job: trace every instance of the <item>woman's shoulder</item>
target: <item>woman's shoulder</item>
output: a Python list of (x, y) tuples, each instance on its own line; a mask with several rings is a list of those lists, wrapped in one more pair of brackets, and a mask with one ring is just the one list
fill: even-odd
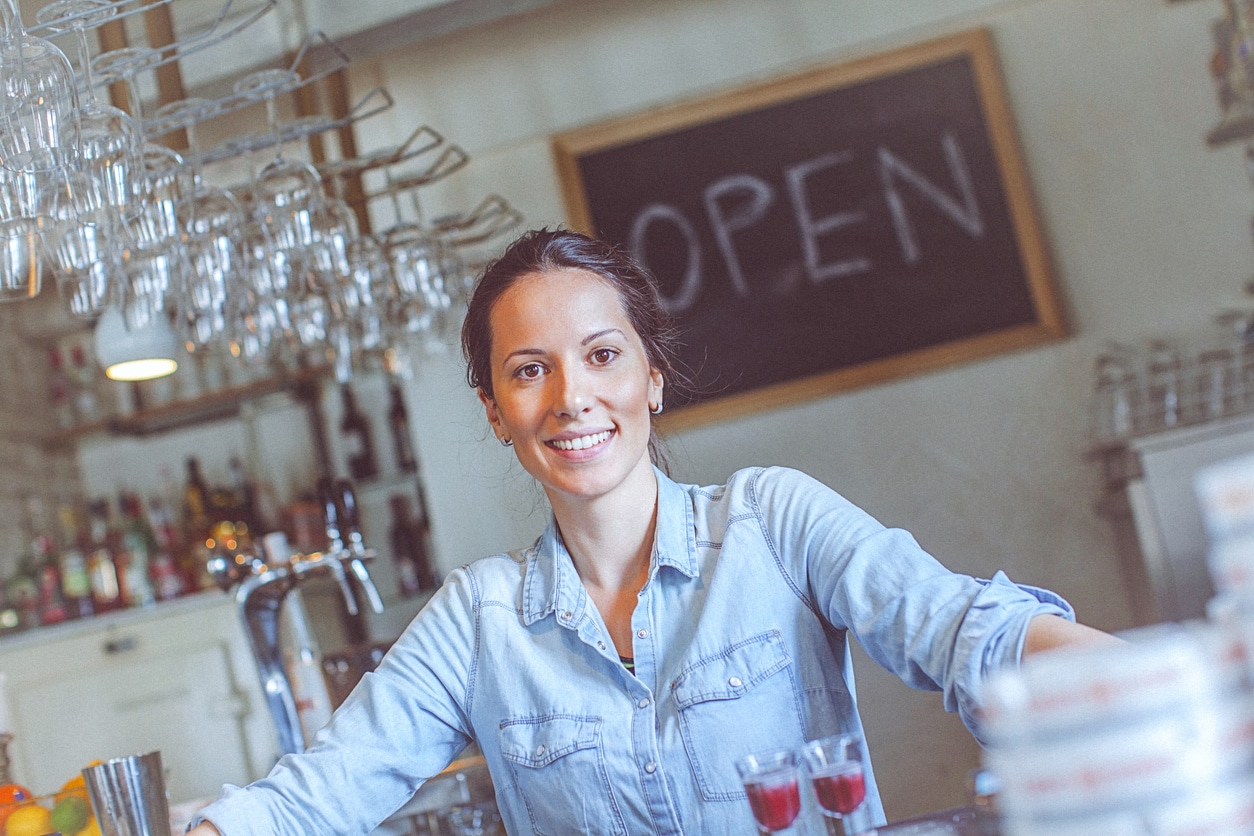
[(824, 482), (799, 469), (783, 466), (749, 466), (733, 472), (721, 486), (687, 486), (696, 509), (704, 508), (706, 514), (722, 516), (729, 520), (747, 516), (757, 517), (768, 523), (773, 519), (804, 519), (817, 515), (851, 515), (858, 518), (866, 516), (865, 512)]
[(748, 466), (734, 471), (722, 485), (683, 485), (692, 493), (714, 500), (732, 503), (743, 501), (753, 502), (757, 498), (772, 494), (784, 494), (800, 491), (816, 491), (834, 493), (831, 489), (803, 471), (784, 466)]

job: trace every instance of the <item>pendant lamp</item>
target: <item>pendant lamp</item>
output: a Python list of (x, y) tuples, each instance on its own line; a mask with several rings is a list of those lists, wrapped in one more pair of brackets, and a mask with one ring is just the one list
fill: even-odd
[(102, 312), (96, 324), (94, 335), (94, 347), (97, 358), (110, 379), (121, 381), (140, 381), (162, 377), (172, 373), (178, 368), (177, 357), (182, 348), (166, 317), (156, 316), (142, 328), (128, 329), (121, 310), (111, 305)]

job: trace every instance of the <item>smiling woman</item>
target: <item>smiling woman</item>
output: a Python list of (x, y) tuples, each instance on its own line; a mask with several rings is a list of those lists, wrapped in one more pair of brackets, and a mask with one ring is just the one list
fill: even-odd
[[(914, 687), (944, 691), (945, 703), (975, 731), (982, 677), (1036, 650), (1105, 638), (1074, 623), (1070, 606), (1051, 592), (1013, 584), (1001, 572), (988, 581), (950, 573), (902, 530), (887, 529), (826, 486), (797, 471), (774, 467), (741, 469), (720, 487), (675, 483), (651, 460), (652, 419), (675, 380), (669, 347), (673, 337), (648, 274), (619, 250), (574, 232), (542, 230), (523, 235), (480, 279), (462, 331), (470, 384), (477, 388), (493, 431), (545, 490), (554, 515), (534, 546), (482, 559), (454, 572), (380, 664), (349, 697), (306, 754), (285, 757), (267, 778), (243, 789), (228, 787), (196, 834), (366, 833), (474, 740), (489, 768), (509, 833), (731, 833), (750, 828), (752, 816), (736, 761), (774, 749), (795, 752), (808, 740), (861, 732), (846, 637), (855, 638), (872, 658)], [(885, 818), (868, 756), (861, 753), (868, 817), (881, 825)]]

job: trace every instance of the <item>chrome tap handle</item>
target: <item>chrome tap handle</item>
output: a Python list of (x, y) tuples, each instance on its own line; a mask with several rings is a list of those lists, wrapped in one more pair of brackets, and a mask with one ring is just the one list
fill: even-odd
[(329, 544), (329, 551), (337, 552), (344, 549), (344, 541), (341, 529), (341, 511), (339, 503), (340, 498), (333, 480), (329, 477), (321, 477), (318, 482), (319, 498), (323, 506), (325, 521), (325, 529)]
[(266, 701), (275, 723), (280, 752), (284, 754), (304, 751), (304, 740), (290, 683), (284, 667), (279, 641), (279, 613), (286, 594), (291, 588), (293, 577), (285, 568), (252, 575), (243, 580), (236, 593), (236, 601), (245, 623), (247, 637), (259, 670)]
[(347, 576), (340, 553), (329, 556), (327, 563), (330, 570), (341, 590), (343, 596), (346, 609), (349, 615), (355, 616), (359, 614), (359, 608), (356, 596)]
[[(364, 593), (371, 608), (376, 613), (382, 613), (385, 608), (380, 594), (369, 573), (361, 556), (352, 556), (346, 561), (358, 584)], [(362, 556), (369, 556), (368, 552)]]
[(349, 480), (341, 479), (336, 483), (336, 490), (339, 500), (339, 507), (342, 514), (340, 521), (340, 529), (341, 537), (345, 540), (350, 551), (356, 555), (361, 555), (365, 550), (361, 527), (360, 511), (352, 484)]

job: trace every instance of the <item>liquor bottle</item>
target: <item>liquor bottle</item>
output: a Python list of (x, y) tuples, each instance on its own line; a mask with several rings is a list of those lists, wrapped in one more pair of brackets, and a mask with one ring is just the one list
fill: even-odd
[(289, 593), (280, 614), (283, 623), (285, 668), (288, 676), (299, 723), (306, 746), (312, 745), (316, 733), (329, 721), (333, 711), (331, 695), (322, 667), (322, 656), (309, 622), (300, 591), (296, 589)]
[(389, 385), (390, 404), (388, 414), (388, 424), (392, 437), (396, 462), (399, 471), (409, 473), (417, 470), (417, 461), (413, 450), (407, 411), (402, 392), (397, 382), (393, 379)]
[(17, 616), (16, 629), (23, 630), (37, 626), (39, 622), (38, 616), (39, 588), (36, 569), (28, 555), (22, 558), (16, 571), (5, 583), (5, 593)]
[(122, 538), (123, 548), (128, 557), (121, 583), (125, 604), (132, 607), (153, 605), (156, 601), (156, 595), (149, 577), (153, 556), (157, 550), (155, 537), (143, 513), (141, 501), (136, 494), (125, 493), (118, 497), (124, 520)]
[(33, 545), (33, 555), (38, 587), (38, 613), (40, 624), (47, 625), (63, 622), (69, 618), (70, 614), (64, 600), (61, 574), (58, 561), (51, 539), (42, 533), (36, 539)]
[(424, 519), (415, 519), (411, 513), (410, 499), (407, 495), (398, 493), (389, 498), (391, 517), (389, 529), (389, 542), (396, 567), (398, 590), (403, 597), (414, 597), (426, 589), (432, 589), (439, 584), (432, 567), (428, 545), (428, 528)]
[(185, 581), (178, 567), (176, 556), (179, 552), (179, 542), (173, 515), (164, 499), (160, 497), (154, 497), (149, 500), (148, 525), (154, 536), (155, 549), (150, 556), (148, 572), (157, 599), (161, 601), (171, 600), (183, 594), (186, 589)]
[(97, 390), (97, 380), (95, 372), (89, 361), (83, 343), (76, 342), (71, 346), (70, 355), (75, 387), (74, 408), (78, 422), (84, 424), (95, 422), (103, 417)]
[(48, 356), (50, 370), (49, 383), (49, 399), (53, 407), (56, 422), (58, 427), (63, 430), (72, 428), (75, 423), (75, 412), (71, 394), (71, 384), (65, 370), (63, 355), (58, 348), (49, 349)]
[(183, 520), (184, 540), (190, 544), (206, 538), (212, 525), (211, 512), (211, 493), (201, 473), (199, 460), (195, 457), (188, 457), (186, 461), (186, 479), (183, 489)]
[(97, 500), (89, 507), (90, 523), (90, 549), (87, 554), (87, 569), (94, 608), (97, 614), (118, 609), (124, 606), (118, 576), (117, 566), (114, 561), (113, 534), (110, 528), (108, 503), (104, 500)]
[(369, 421), (357, 406), (353, 392), (348, 385), (344, 384), (341, 389), (344, 412), (340, 425), (340, 431), (345, 443), (347, 464), (350, 475), (356, 481), (366, 480), (376, 477), (379, 471), (375, 454)]
[(58, 514), (60, 525), (62, 546), (59, 559), (63, 598), (70, 618), (82, 618), (91, 616), (95, 612), (85, 554), (88, 535), (80, 526), (78, 516), (73, 506), (67, 504), (60, 507)]
[(245, 473), (239, 456), (231, 456), (228, 467), (231, 485), (231, 504), (233, 508), (233, 517), (238, 530), (241, 522), (252, 537), (260, 536), (263, 526), (259, 518), (255, 483)]

